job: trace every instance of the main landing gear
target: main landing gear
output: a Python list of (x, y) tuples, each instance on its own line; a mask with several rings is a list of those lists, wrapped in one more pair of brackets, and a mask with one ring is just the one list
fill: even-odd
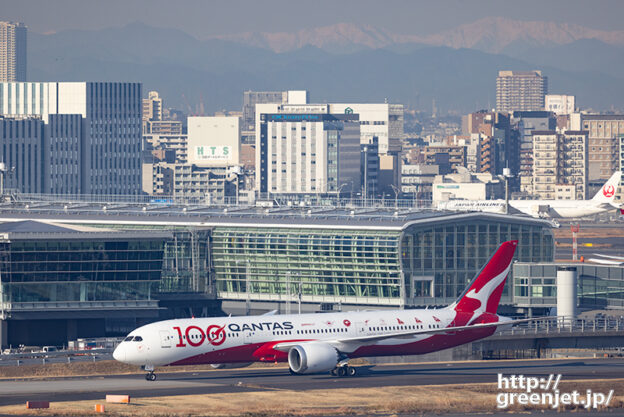
[(329, 373), (333, 376), (343, 377), (347, 376), (351, 377), (356, 375), (358, 370), (354, 367), (348, 366), (348, 364), (338, 364), (338, 366)]

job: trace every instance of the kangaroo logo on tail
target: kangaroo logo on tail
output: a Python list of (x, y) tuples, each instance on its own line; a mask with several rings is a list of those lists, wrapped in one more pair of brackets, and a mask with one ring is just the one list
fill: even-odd
[(472, 313), (472, 321), (484, 313), (496, 314), (508, 273), (511, 268), (511, 264), (518, 241), (509, 241), (502, 244), (488, 262), (473, 280), (456, 302), (453, 307), (457, 312)]

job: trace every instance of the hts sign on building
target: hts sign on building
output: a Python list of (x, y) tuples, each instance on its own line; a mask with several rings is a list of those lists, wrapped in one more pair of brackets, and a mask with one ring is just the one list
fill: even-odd
[(221, 167), (239, 165), (240, 143), (240, 126), (238, 117), (188, 117), (188, 147), (190, 151), (189, 158), (189, 163), (197, 166), (208, 167)]

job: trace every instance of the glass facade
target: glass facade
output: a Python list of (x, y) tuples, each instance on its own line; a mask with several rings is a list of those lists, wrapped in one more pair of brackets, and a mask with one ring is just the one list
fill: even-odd
[(298, 294), (300, 285), (303, 300), (311, 302), (337, 302), (375, 304), (399, 303), (400, 296), (399, 231), (344, 230), (297, 228), (234, 227), (215, 227), (212, 236), (212, 253), (218, 294), (220, 298), (231, 299), (275, 300), (285, 296)]
[[(507, 221), (482, 220), (463, 221), (454, 220), (426, 225), (409, 226), (403, 236), (401, 245), (402, 265), (405, 276), (406, 296), (410, 298), (407, 304), (418, 305), (446, 305), (453, 302), (492, 255), (502, 242), (510, 240), (519, 240), (518, 248), (513, 259), (525, 262), (553, 262), (554, 250), (553, 236), (550, 228), (538, 223), (514, 223)], [(502, 303), (511, 303), (511, 285), (506, 285), (503, 294)]]
[(89, 224), (90, 227), (120, 230), (130, 233), (137, 231), (144, 233), (154, 232), (160, 234), (166, 233), (170, 235), (163, 241), (162, 270), (161, 277), (157, 287), (157, 293), (185, 293), (194, 292), (215, 294), (212, 282), (213, 270), (211, 264), (211, 253), (210, 248), (211, 232), (210, 228), (205, 228), (147, 225), (109, 224), (105, 225), (97, 224)]
[[(243, 227), (216, 227), (212, 234), (212, 252), (218, 296), (227, 299), (277, 300), (298, 294), (300, 285), (303, 300), (310, 302), (335, 302), (378, 305), (446, 305), (453, 302), (503, 241), (517, 239), (520, 243), (514, 259), (526, 262), (553, 262), (553, 238), (550, 227), (541, 222), (510, 222), (483, 218), (470, 221), (456, 219), (425, 222), (409, 226), (403, 230), (331, 229)], [(503, 303), (511, 304), (511, 292), (508, 284), (503, 295)]]
[(519, 306), (528, 307), (555, 307), (557, 303), (557, 290), (556, 285), (557, 267), (564, 266), (573, 266), (577, 268), (578, 278), (578, 302), (580, 308), (593, 309), (624, 308), (624, 267), (608, 265), (572, 264), (532, 264), (516, 263), (514, 267), (514, 303)]
[(0, 242), (0, 271), (3, 290), (3, 301), (7, 303), (40, 302), (82, 302), (128, 300), (149, 300), (160, 282), (163, 259), (163, 239), (121, 240), (101, 240), (97, 239), (81, 240), (56, 240), (50, 236), (44, 239), (30, 240), (12, 240)]
[[(243, 219), (231, 217), (225, 225), (202, 218), (202, 226), (168, 226), (143, 223), (99, 226), (124, 231), (108, 233), (131, 236), (126, 241), (108, 239), (95, 233), (96, 241), (47, 239), (6, 241), (0, 245), (0, 265), (6, 301), (21, 302), (46, 301), (89, 301), (146, 298), (158, 299), (155, 294), (187, 293), (204, 294), (230, 301), (263, 301), (278, 302), (295, 301), (300, 294), (302, 302), (380, 306), (439, 306), (451, 304), (504, 240), (519, 240), (515, 259), (522, 262), (552, 262), (554, 247), (550, 224), (542, 220), (478, 213), (451, 215), (419, 215), (411, 218), (389, 220), (370, 215), (366, 220), (345, 216), (341, 222), (303, 217), (274, 218), (267, 224), (267, 217), (256, 215)], [(512, 305), (512, 292), (508, 284), (503, 295), (502, 304)], [(229, 223), (237, 219), (239, 224)]]
[(189, 292), (214, 293), (211, 287), (210, 251), (209, 245), (210, 239), (210, 230), (179, 229), (173, 231), (173, 238), (165, 240), (162, 269), (162, 278), (159, 283), (158, 292), (163, 293)]

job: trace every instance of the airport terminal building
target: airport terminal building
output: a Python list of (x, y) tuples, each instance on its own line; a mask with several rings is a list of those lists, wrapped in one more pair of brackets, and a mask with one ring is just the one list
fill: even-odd
[[(2, 285), (3, 345), (22, 343), (37, 344), (35, 340), (26, 340), (25, 320), (31, 320), (34, 331), (43, 338), (46, 320), (53, 320), (59, 338), (122, 334), (137, 325), (160, 318), (215, 314), (221, 310), (231, 314), (260, 313), (275, 309), (286, 312), (300, 299), (303, 312), (338, 309), (435, 307), (452, 303), (501, 242), (512, 239), (520, 241), (515, 259), (522, 262), (553, 262), (555, 246), (549, 221), (527, 217), (485, 213), (465, 213), (367, 208), (295, 208), (291, 207), (245, 208), (192, 207), (157, 204), (35, 204), (13, 203), (0, 207), (0, 237), (0, 268)], [(507, 285), (502, 302), (507, 310), (513, 310), (513, 291)]]

